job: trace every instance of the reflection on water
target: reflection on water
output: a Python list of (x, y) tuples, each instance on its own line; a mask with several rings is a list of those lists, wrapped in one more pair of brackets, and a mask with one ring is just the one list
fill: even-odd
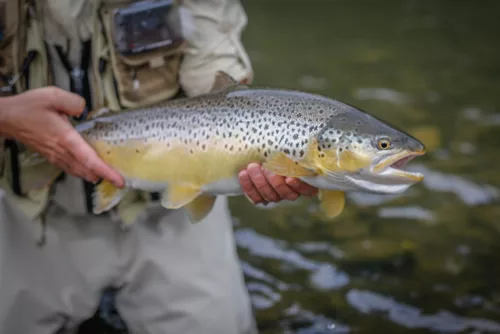
[(500, 54), (498, 17), (500, 1), (484, 1), (479, 5), (465, 1), (400, 0), (374, 1), (253, 1), (243, 2), (250, 20), (244, 39), (253, 61), (258, 85), (300, 89), (333, 97), (357, 106), (408, 131), (423, 141), (430, 152), (410, 165), (409, 169), (425, 173), (425, 181), (405, 193), (393, 196), (359, 193), (348, 194), (345, 212), (334, 222), (327, 222), (317, 211), (317, 201), (308, 199), (257, 209), (243, 199), (231, 199), (234, 216), (239, 223), (236, 227), (236, 237), (245, 275), (262, 333), (500, 333), (500, 178), (499, 133), (500, 117)]
[(464, 318), (447, 311), (441, 310), (431, 315), (422, 314), (422, 311), (415, 307), (406, 305), (399, 303), (392, 298), (386, 297), (376, 293), (353, 289), (346, 294), (346, 298), (351, 306), (355, 308), (360, 312), (366, 314), (376, 312), (383, 312), (387, 314), (388, 319), (400, 325), (410, 329), (419, 328), (424, 328), (431, 329), (435, 331), (450, 333), (458, 333), (468, 329), (493, 332), (500, 332), (500, 323), (478, 318)]
[(449, 175), (428, 169), (424, 166), (415, 164), (407, 169), (413, 171), (418, 171), (424, 174), (425, 176), (423, 183), (429, 190), (439, 192), (451, 192), (460, 198), (468, 206), (488, 203), (497, 198), (499, 194), (499, 190), (493, 186), (476, 184), (464, 178), (454, 175)]

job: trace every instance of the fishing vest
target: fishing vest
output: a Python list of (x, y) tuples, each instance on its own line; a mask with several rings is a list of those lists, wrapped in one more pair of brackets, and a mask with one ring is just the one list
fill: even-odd
[[(86, 99), (86, 111), (95, 110), (105, 107), (115, 111), (149, 105), (172, 98), (179, 92), (178, 73), (185, 43), (169, 45), (138, 53), (127, 54), (118, 50), (115, 12), (139, 2), (128, 0), (0, 0), (0, 96), (7, 96), (21, 93), (27, 90), (50, 85), (55, 85), (77, 93)], [(8, 195), (29, 218), (35, 219), (41, 215), (51, 199), (61, 204), (74, 214), (87, 214), (91, 212), (91, 199), (92, 185), (82, 180), (65, 175), (50, 188), (33, 191), (23, 189), (23, 174), (32, 172), (23, 163), (23, 148), (21, 144), (0, 138), (0, 185)], [(123, 222), (131, 222), (146, 205), (158, 197), (153, 194), (136, 191), (128, 194), (115, 210)], [(85, 119), (73, 119), (75, 124)], [(121, 47), (132, 47), (129, 42)], [(78, 189), (77, 193), (67, 189)], [(173, 5), (180, 5), (176, 0)]]

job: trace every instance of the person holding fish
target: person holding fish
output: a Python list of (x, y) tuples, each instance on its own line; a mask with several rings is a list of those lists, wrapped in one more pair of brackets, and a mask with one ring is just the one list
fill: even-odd
[[(106, 108), (114, 113), (175, 99), (181, 89), (190, 98), (210, 92), (217, 72), (223, 70), (241, 83), (251, 83), (253, 74), (250, 61), (239, 37), (248, 20), (238, 0), (201, 1), (189, 0), (179, 1), (46, 0), (42, 1), (0, 0), (0, 72), (4, 81), (0, 94), (0, 137), (7, 138), (1, 166), (0, 217), (0, 333), (40, 333), (73, 332), (96, 311), (103, 290), (109, 286), (118, 288), (117, 308), (131, 333), (180, 333), (229, 334), (257, 332), (234, 243), (231, 220), (226, 198), (219, 196), (198, 224), (192, 224), (185, 209), (164, 210), (158, 189), (136, 189), (118, 197), (106, 197), (117, 206), (96, 216), (95, 205), (106, 195), (104, 185), (113, 185), (112, 192), (118, 192), (126, 186), (126, 177), (103, 160), (101, 154), (74, 128), (92, 121), (91, 111)], [(238, 181), (245, 194), (255, 204), (297, 199), (300, 195), (313, 196), (318, 190), (295, 177), (279, 176), (262, 169), (259, 163), (250, 163), (239, 170)], [(50, 165), (38, 165), (29, 159), (31, 151), (48, 160)], [(44, 178), (54, 167), (63, 172), (50, 180)]]

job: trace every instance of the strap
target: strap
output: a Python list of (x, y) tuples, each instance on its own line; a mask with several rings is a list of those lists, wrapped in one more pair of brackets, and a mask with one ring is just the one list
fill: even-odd
[(70, 89), (71, 91), (80, 95), (86, 100), (86, 105), (84, 110), (80, 117), (74, 117), (75, 120), (80, 121), (85, 120), (89, 112), (92, 108), (92, 100), (90, 94), (90, 85), (87, 72), (90, 63), (91, 53), (91, 40), (83, 41), (80, 66), (71, 67), (67, 55), (63, 51), (61, 45), (54, 46), (63, 65), (67, 71), (70, 77)]
[[(80, 117), (74, 117), (75, 120), (82, 121), (86, 119), (90, 110), (92, 110), (92, 101), (90, 91), (90, 85), (87, 73), (89, 67), (91, 55), (91, 40), (83, 41), (80, 62), (80, 66), (71, 67), (66, 53), (65, 55), (61, 46), (54, 46), (63, 65), (69, 74), (71, 80), (70, 85), (70, 90), (84, 98), (86, 102), (85, 108)], [(83, 180), (83, 184), (85, 195), (86, 209), (88, 213), (92, 213), (93, 202), (92, 198), (92, 194), (94, 190), (94, 185), (91, 183)]]

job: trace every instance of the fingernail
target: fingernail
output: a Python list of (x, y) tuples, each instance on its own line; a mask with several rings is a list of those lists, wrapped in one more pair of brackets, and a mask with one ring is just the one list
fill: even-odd
[(247, 167), (247, 169), (260, 168), (260, 165), (256, 163), (250, 163)]

